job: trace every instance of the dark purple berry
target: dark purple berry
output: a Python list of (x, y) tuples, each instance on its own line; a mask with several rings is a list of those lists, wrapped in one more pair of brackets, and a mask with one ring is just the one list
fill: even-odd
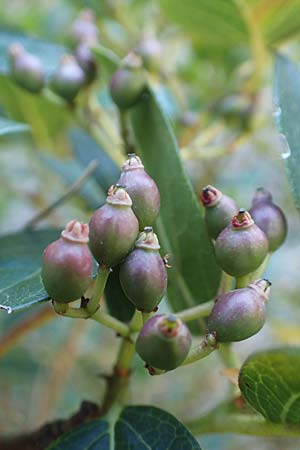
[(265, 304), (269, 297), (270, 283), (266, 280), (258, 280), (244, 288), (231, 291), (221, 295), (217, 299), (208, 319), (207, 325), (209, 333), (215, 333), (217, 342), (232, 342), (244, 340), (256, 334), (263, 326), (265, 322)]
[(88, 225), (73, 220), (66, 225), (66, 229), (62, 232), (60, 238), (47, 246), (43, 254), (42, 270), (41, 274), (43, 283), (46, 291), (53, 300), (63, 303), (71, 302), (83, 296), (92, 280), (93, 270), (93, 259), (91, 253), (87, 244), (89, 239), (88, 237), (89, 229)]
[(202, 189), (200, 196), (201, 203), (205, 208), (205, 221), (208, 232), (211, 238), (216, 239), (224, 228), (230, 224), (233, 216), (237, 213), (238, 207), (235, 201), (231, 198), (225, 195), (219, 190), (212, 186), (209, 185)]
[(129, 195), (123, 187), (116, 185), (109, 188), (106, 204), (95, 211), (89, 223), (90, 229), (90, 248), (95, 258), (101, 266), (103, 264), (108, 268), (113, 267), (121, 262), (126, 256), (133, 246), (139, 231), (137, 218), (131, 208), (132, 202)]
[(135, 244), (135, 248), (126, 258), (121, 266), (119, 275), (121, 285), (126, 295), (137, 308), (142, 311), (151, 312), (160, 302), (167, 288), (167, 273), (164, 261), (160, 255), (159, 251), (160, 247), (157, 237), (153, 232), (151, 227), (146, 227), (144, 232), (140, 233), (139, 237)]
[(95, 18), (93, 12), (87, 9), (86, 10), (82, 10), (79, 14), (78, 18), (73, 22), (71, 29), (71, 36), (73, 41), (77, 44), (87, 39), (97, 42), (99, 37), (98, 29), (95, 23)]
[(287, 233), (287, 222), (284, 213), (278, 206), (273, 203), (271, 193), (263, 188), (258, 188), (252, 202), (252, 206), (250, 210), (251, 215), (255, 222), (266, 235), (269, 241), (269, 248), (270, 252), (273, 252), (279, 248), (285, 240)]
[(190, 349), (192, 340), (190, 332), (186, 325), (179, 319), (172, 315), (156, 315), (147, 321), (139, 333), (136, 343), (136, 350), (139, 355), (148, 365), (161, 370), (172, 370), (179, 366), (186, 358)]
[(139, 101), (146, 86), (145, 76), (141, 67), (141, 60), (135, 54), (131, 53), (126, 57), (122, 67), (115, 72), (111, 78), (110, 89), (111, 96), (115, 104), (122, 110), (132, 107)]
[(84, 72), (85, 76), (85, 83), (88, 84), (92, 83), (96, 79), (97, 73), (97, 63), (95, 58), (91, 50), (94, 44), (92, 41), (87, 40), (83, 40), (83, 41), (79, 43), (74, 52), (77, 61)]
[(53, 91), (58, 95), (67, 101), (72, 102), (85, 82), (85, 77), (84, 73), (82, 69), (77, 62), (75, 58), (71, 55), (64, 55), (61, 59), (60, 64), (56, 71), (52, 76), (50, 82), (50, 86)]
[(119, 181), (120, 184), (124, 185), (132, 200), (132, 208), (139, 221), (140, 230), (143, 230), (145, 226), (153, 225), (159, 213), (160, 207), (160, 196), (158, 188), (155, 182), (147, 173), (144, 169), (144, 167), (140, 158), (134, 154), (129, 154), (129, 159), (124, 163)]
[(41, 62), (39, 58), (33, 54), (29, 53), (19, 44), (15, 43), (10, 46), (8, 50), (9, 57), (10, 61), (10, 72), (12, 77), (14, 81), (25, 89), (33, 93), (37, 93), (41, 91), (44, 86), (45, 82), (45, 73)]
[(249, 213), (243, 209), (240, 209), (239, 213), (233, 217), (232, 222), (221, 233), (218, 237), (215, 243), (215, 253), (217, 262), (225, 272), (235, 277), (240, 277), (255, 271), (262, 263), (268, 252), (268, 239), (264, 233), (254, 222)]

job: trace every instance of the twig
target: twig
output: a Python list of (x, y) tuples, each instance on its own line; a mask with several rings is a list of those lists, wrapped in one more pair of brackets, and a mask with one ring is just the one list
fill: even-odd
[(98, 160), (92, 160), (87, 167), (80, 177), (67, 189), (63, 195), (51, 204), (45, 209), (32, 218), (24, 227), (25, 230), (32, 229), (40, 221), (50, 214), (54, 210), (64, 203), (75, 194), (76, 194), (95, 170), (98, 164)]

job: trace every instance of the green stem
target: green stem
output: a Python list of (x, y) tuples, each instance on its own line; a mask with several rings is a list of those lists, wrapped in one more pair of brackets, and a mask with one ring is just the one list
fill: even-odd
[(220, 295), (233, 289), (233, 277), (223, 271), (218, 292), (219, 296)]
[(137, 332), (142, 328), (143, 324), (142, 315), (141, 317), (140, 311), (136, 310), (129, 324), (130, 331), (133, 333)]
[(130, 141), (129, 135), (129, 131), (127, 121), (127, 115), (126, 111), (120, 110), (119, 111), (119, 119), (121, 134), (123, 142), (125, 156), (126, 155), (134, 152), (134, 147)]
[(143, 312), (141, 313), (142, 317), (143, 324), (145, 324), (151, 317), (153, 313), (152, 312), (148, 313), (150, 312)]
[(115, 332), (124, 337), (128, 337), (130, 333), (130, 329), (129, 326), (115, 318), (106, 313), (105, 313), (98, 309), (90, 318), (105, 326), (114, 330)]
[(265, 272), (270, 260), (272, 254), (270, 253), (268, 253), (260, 267), (255, 271), (250, 274), (250, 282), (252, 282), (261, 278), (262, 278)]
[(98, 275), (96, 279), (96, 280), (92, 297), (89, 301), (86, 307), (86, 309), (90, 315), (93, 315), (97, 310), (99, 306), (101, 298), (103, 294), (106, 283), (107, 280), (110, 273), (110, 269), (105, 267), (106, 266), (101, 266), (99, 269)]
[(249, 274), (239, 277), (236, 278), (236, 289), (240, 289), (245, 287), (249, 284), (250, 280), (250, 274)]
[(198, 345), (192, 348), (189, 353), (187, 357), (181, 365), (184, 366), (195, 362), (206, 357), (211, 354), (211, 353), (217, 349), (217, 346), (210, 346), (205, 337), (204, 340)]
[(206, 317), (210, 314), (211, 310), (214, 305), (214, 300), (210, 300), (210, 301), (201, 304), (194, 307), (183, 310), (180, 312), (175, 314), (176, 317), (181, 319), (182, 321), (187, 322), (197, 319), (201, 317)]

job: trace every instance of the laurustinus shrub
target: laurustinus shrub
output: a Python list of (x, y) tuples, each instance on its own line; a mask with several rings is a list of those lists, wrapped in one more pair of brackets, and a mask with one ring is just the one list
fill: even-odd
[(271, 283), (267, 280), (262, 279), (250, 284), (244, 288), (231, 291), (221, 295), (217, 299), (213, 308), (208, 318), (207, 326), (209, 333), (215, 333), (217, 342), (232, 342), (244, 340), (258, 333), (265, 323), (265, 305), (269, 297), (270, 287)]
[(202, 191), (200, 194), (200, 199), (205, 209), (205, 221), (208, 233), (212, 239), (216, 239), (224, 228), (230, 224), (233, 216), (237, 213), (239, 208), (234, 200), (228, 196), (224, 195), (221, 191), (210, 185), (208, 185), (202, 189)]
[(21, 44), (15, 43), (10, 46), (8, 50), (9, 61), (10, 67), (10, 74), (13, 80), (19, 85), (32, 93), (39, 93), (44, 86), (45, 82), (45, 72), (42, 63), (38, 57), (26, 51)]
[(89, 236), (89, 228), (87, 224), (82, 224), (75, 219), (67, 224), (65, 230), (63, 230), (59, 239), (48, 245), (44, 251), (42, 261), (42, 270), (41, 274), (43, 283), (46, 291), (53, 300), (63, 303), (71, 302), (83, 296), (88, 287), (91, 282), (93, 273), (93, 258), (88, 246)]
[(189, 330), (184, 323), (173, 315), (157, 315), (148, 320), (142, 328), (138, 336), (136, 343), (136, 350), (139, 355), (149, 366), (162, 370), (172, 370), (179, 366), (184, 361), (187, 356), (191, 346), (191, 335)]
[(284, 213), (278, 206), (273, 203), (271, 193), (263, 188), (258, 188), (253, 198), (250, 213), (256, 224), (265, 233), (268, 238), (269, 244), (269, 251), (273, 252), (279, 248), (283, 243), (287, 234), (287, 222)]
[(64, 55), (61, 59), (58, 67), (56, 71), (52, 76), (49, 84), (53, 92), (68, 102), (72, 102), (75, 98), (84, 84), (85, 82), (85, 76), (84, 72), (80, 66), (77, 62), (74, 56), (70, 55)]
[(146, 227), (144, 232), (140, 233), (138, 240), (136, 241), (134, 250), (127, 256), (121, 266), (119, 275), (121, 285), (126, 295), (139, 310), (147, 312), (154, 310), (161, 300), (167, 288), (167, 273), (164, 262), (159, 252), (160, 247), (158, 240), (151, 227)]
[(145, 170), (141, 160), (136, 154), (128, 154), (128, 160), (123, 164), (121, 176), (118, 183), (124, 185), (132, 200), (132, 208), (139, 221), (140, 230), (143, 230), (145, 226), (149, 226), (153, 225), (159, 213), (160, 207), (160, 194), (157, 186), (154, 180), (149, 176)]
[(138, 221), (131, 207), (132, 203), (131, 199), (124, 187), (117, 184), (113, 186), (109, 189), (105, 204), (94, 212), (89, 224), (90, 228), (90, 248), (95, 258), (100, 265), (104, 265), (109, 268), (113, 267), (122, 261), (133, 247), (137, 237), (139, 229)]
[(250, 214), (245, 209), (240, 209), (239, 213), (233, 217), (232, 221), (221, 233), (218, 237), (215, 243), (215, 253), (217, 262), (224, 271), (230, 275), (236, 277), (240, 277), (255, 271), (263, 262), (268, 252), (268, 240), (265, 234), (254, 222)]

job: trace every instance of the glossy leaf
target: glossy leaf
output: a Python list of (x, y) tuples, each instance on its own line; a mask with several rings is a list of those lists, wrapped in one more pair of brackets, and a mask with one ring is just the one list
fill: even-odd
[(214, 297), (218, 288), (220, 277), (220, 270), (216, 263), (211, 242), (208, 237), (199, 204), (183, 168), (178, 149), (172, 129), (155, 98), (153, 93), (149, 91), (138, 105), (131, 111), (131, 119), (140, 154), (147, 171), (155, 180), (159, 188), (161, 196), (161, 211), (156, 226), (162, 246), (162, 254), (170, 252), (172, 268), (168, 272), (168, 298), (175, 311), (190, 307), (206, 301)]
[(106, 194), (109, 187), (117, 181), (120, 175), (120, 171), (116, 164), (98, 144), (91, 136), (81, 129), (72, 129), (70, 132), (70, 140), (74, 154), (78, 161), (84, 166), (88, 165), (91, 161), (96, 159), (99, 163), (94, 173), (94, 177)]
[(107, 306), (109, 311), (111, 315), (120, 320), (124, 322), (129, 322), (133, 316), (135, 309), (134, 305), (130, 301), (126, 296), (121, 286), (119, 278), (119, 274), (120, 266), (116, 266), (113, 270), (109, 277), (105, 287), (105, 297)]
[(300, 381), (299, 377), (300, 365), (300, 348), (282, 348), (261, 352), (253, 355), (248, 358), (241, 369), (239, 377), (239, 386), (244, 397), (250, 404), (255, 409), (272, 422), (292, 424), (300, 424)]
[(15, 134), (24, 132), (29, 131), (30, 128), (27, 124), (19, 123), (0, 117), (0, 137), (7, 135)]
[(94, 420), (89, 422), (77, 429), (64, 435), (51, 445), (47, 450), (129, 450), (201, 450), (197, 442), (186, 428), (172, 415), (158, 408), (143, 406), (132, 406), (124, 408), (119, 417), (112, 417), (111, 420)]
[(299, 173), (300, 159), (300, 149), (299, 145), (300, 139), (300, 130), (299, 126), (300, 118), (300, 73), (299, 69), (294, 63), (284, 56), (278, 55), (276, 60), (274, 86), (274, 96), (275, 110), (274, 115), (280, 134), (280, 139), (282, 143), (282, 158), (284, 161), (289, 181), (297, 208), (300, 209), (300, 177)]
[(52, 241), (58, 238), (59, 234), (59, 230), (44, 230), (42, 231), (29, 231), (8, 235), (0, 238), (0, 308), (4, 309), (9, 313), (20, 311), (50, 298), (43, 288), (40, 276), (40, 270), (42, 253), (45, 247)]

